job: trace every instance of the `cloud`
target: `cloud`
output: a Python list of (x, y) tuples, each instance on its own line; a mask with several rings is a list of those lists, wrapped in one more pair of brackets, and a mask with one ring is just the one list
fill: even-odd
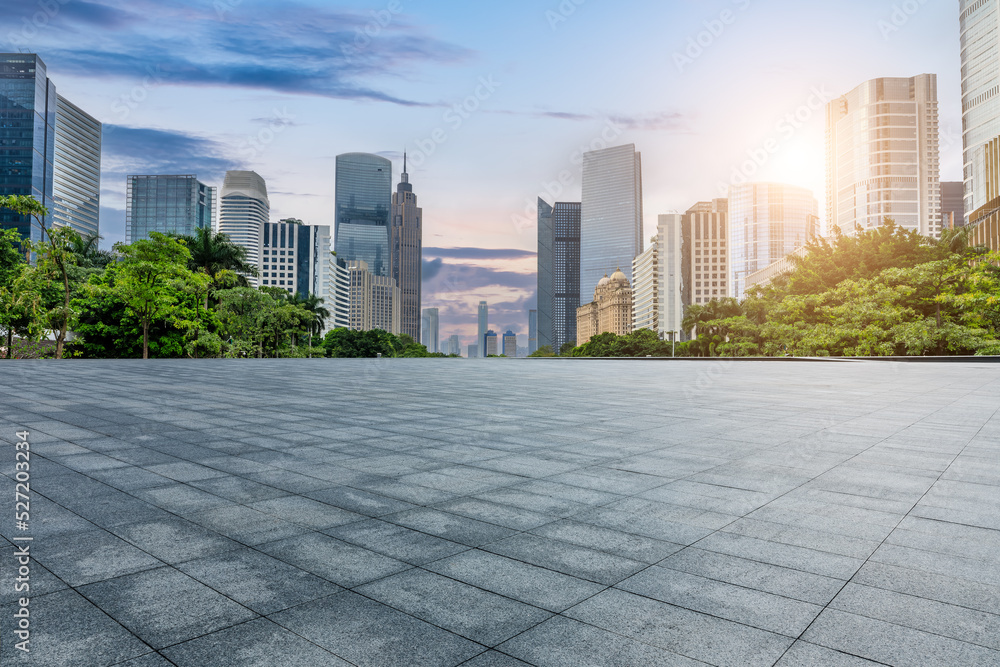
[(683, 114), (676, 112), (663, 112), (651, 114), (632, 116), (628, 115), (620, 116), (611, 116), (610, 121), (628, 130), (651, 131), (664, 131), (677, 132), (686, 129), (686, 118)]
[(422, 262), (422, 281), (428, 281), (432, 280), (438, 276), (443, 266), (443, 260), (439, 259), (436, 259), (429, 261), (425, 259)]
[(490, 249), (462, 247), (455, 248), (423, 247), (424, 256), (453, 259), (480, 260), (524, 259), (536, 257), (536, 252), (517, 249)]
[(226, 171), (240, 167), (239, 162), (227, 154), (227, 148), (219, 142), (194, 135), (167, 130), (109, 125), (105, 125), (102, 148), (103, 161), (102, 178), (111, 175), (123, 177), (128, 174), (196, 174), (203, 183), (221, 183)]

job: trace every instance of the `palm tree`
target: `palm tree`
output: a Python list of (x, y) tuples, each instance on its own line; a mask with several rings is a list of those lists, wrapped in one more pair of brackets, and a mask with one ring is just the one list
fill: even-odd
[(99, 249), (99, 243), (102, 237), (97, 234), (85, 236), (75, 236), (70, 239), (70, 249), (77, 257), (79, 266), (86, 268), (99, 269), (103, 270), (109, 264), (115, 260), (115, 254), (110, 251)]
[(330, 312), (323, 307), (324, 299), (318, 297), (313, 294), (308, 294), (304, 296), (300, 293), (296, 293), (290, 300), (290, 303), (300, 306), (310, 313), (312, 319), (309, 326), (309, 342), (310, 350), (312, 347), (312, 337), (314, 334), (319, 335), (325, 329), (326, 321), (330, 316)]
[[(247, 252), (245, 248), (231, 241), (228, 235), (223, 233), (214, 233), (208, 228), (197, 228), (194, 236), (176, 234), (170, 235), (185, 242), (191, 255), (188, 265), (189, 270), (203, 272), (213, 278), (213, 285), (217, 286), (219, 274), (223, 272), (236, 273), (238, 286), (250, 286), (245, 276), (258, 276), (258, 268), (247, 262)], [(206, 293), (204, 307), (208, 310), (208, 293)]]

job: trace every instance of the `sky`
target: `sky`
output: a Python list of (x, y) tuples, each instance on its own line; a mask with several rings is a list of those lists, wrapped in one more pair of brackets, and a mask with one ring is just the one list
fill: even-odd
[(392, 158), (397, 182), (406, 150), (411, 180), (424, 212), (424, 307), (439, 307), (441, 340), (458, 333), (466, 346), (475, 340), (478, 301), (489, 301), (491, 329), (517, 332), (521, 346), (527, 343), (528, 310), (535, 306), (536, 199), (579, 201), (583, 151), (633, 142), (642, 154), (646, 238), (654, 234), (658, 214), (684, 211), (699, 201), (720, 197), (733, 180), (782, 182), (809, 187), (824, 208), (824, 104), (874, 77), (938, 74), (943, 180), (962, 180), (958, 3), (952, 0), (841, 0), (835, 3), (770, 0), (511, 0), (500, 3), (375, 0), (364, 2), (229, 0), (0, 0), (0, 50), (39, 53), (59, 92), (104, 123), (101, 229), (105, 246), (124, 239), (126, 174), (192, 174), (217, 187), (228, 169), (253, 169), (266, 179), (273, 220), (295, 216), (311, 224), (333, 224), (335, 155), (358, 151)]

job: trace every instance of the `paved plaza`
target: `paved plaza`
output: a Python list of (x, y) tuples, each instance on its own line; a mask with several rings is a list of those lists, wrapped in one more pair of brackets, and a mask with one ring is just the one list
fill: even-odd
[[(138, 667), (518, 666), (971, 667), (1000, 666), (1000, 365), (971, 363), (439, 360), (361, 360), (0, 363), (0, 599), (0, 664), (7, 666)], [(15, 530), (15, 444), (24, 428), (31, 446), (29, 530)], [(17, 558), (30, 543), (30, 654), (15, 648)]]

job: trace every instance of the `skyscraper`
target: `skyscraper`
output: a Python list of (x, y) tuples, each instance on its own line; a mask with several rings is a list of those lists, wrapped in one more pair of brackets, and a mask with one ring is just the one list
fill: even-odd
[[(812, 193), (803, 188), (775, 183), (751, 183), (730, 186), (728, 206), (729, 215), (728, 262), (730, 282), (728, 288), (732, 297), (743, 299), (747, 276), (781, 259), (809, 242), (818, 232), (818, 204)], [(704, 277), (706, 273), (702, 264), (702, 297), (715, 297), (704, 292), (722, 289), (713, 285), (720, 280)], [(725, 254), (725, 249), (703, 248), (703, 252), (709, 250), (714, 254), (709, 257)], [(698, 280), (696, 276), (695, 281), (696, 296), (698, 291)], [(697, 254), (694, 274), (698, 274)], [(707, 288), (709, 282), (714, 284)]]
[(258, 254), (260, 258), (259, 271), (262, 286), (279, 287), (292, 294), (298, 293), (304, 297), (311, 294), (316, 295), (318, 291), (321, 255), (321, 241), (325, 238), (329, 239), (329, 227), (312, 226), (287, 222), (269, 223), (262, 224)]
[(102, 132), (102, 124), (91, 116), (62, 96), (57, 95), (53, 187), (53, 224), (58, 227), (70, 227), (85, 237), (99, 235), (99, 227)]
[(538, 296), (538, 339), (536, 348), (550, 345), (557, 354), (563, 344), (576, 341), (576, 309), (580, 306), (581, 296), (580, 279), (581, 203), (556, 202), (552, 207), (539, 197), (538, 202), (538, 260), (537, 280)]
[(960, 228), (965, 226), (966, 222), (964, 203), (964, 182), (941, 182), (941, 196), (942, 230), (952, 228)]
[(335, 244), (338, 258), (346, 262), (364, 260), (373, 276), (391, 276), (390, 231), (392, 212), (392, 169), (390, 160), (375, 155), (360, 153), (348, 153), (336, 157), (336, 175)]
[(660, 243), (658, 236), (652, 238), (650, 247), (633, 260), (633, 280), (632, 331), (637, 331), (641, 329), (649, 329), (659, 334), (661, 324), (660, 295)]
[(498, 356), (499, 353), (498, 348), (498, 335), (492, 330), (488, 330), (483, 337), (483, 344), (482, 348), (484, 357), (494, 356)]
[(423, 318), (426, 328), (422, 342), (431, 353), (440, 353), (439, 324), (439, 309), (435, 308), (423, 309)]
[(467, 355), (469, 359), (478, 358), (481, 356), (479, 352), (480, 346), (478, 345), (469, 345), (468, 348)]
[[(218, 232), (227, 234), (232, 242), (244, 248), (247, 253), (247, 264), (259, 265), (260, 232), (263, 224), (269, 221), (270, 207), (264, 178), (252, 171), (227, 171), (220, 196)], [(251, 284), (258, 284), (257, 279), (249, 278)]]
[[(6, 53), (0, 55), (0, 149), (0, 190), (3, 194), (32, 196), (51, 212), (44, 222), (46, 228), (52, 225), (57, 98), (55, 85), (49, 80), (44, 62), (35, 54)], [(30, 216), (23, 216), (6, 209), (0, 209), (0, 228), (17, 230), (21, 237), (37, 241), (42, 239), (42, 232)]]
[(970, 224), (977, 223), (1000, 210), (1000, 67), (996, 66), (1000, 58), (1000, 0), (959, 0), (960, 12), (965, 201), (965, 210)]
[[(700, 202), (688, 210), (683, 217), (681, 258), (682, 312), (675, 328), (671, 327), (666, 331), (680, 331), (680, 322), (683, 318), (683, 306), (707, 304), (714, 299), (726, 298), (731, 295), (729, 262), (730, 228), (728, 222), (729, 202), (725, 199), (717, 199), (707, 202)], [(776, 212), (781, 212), (781, 202), (776, 200)], [(818, 224), (818, 218), (811, 221), (813, 225)], [(782, 228), (776, 224), (776, 229)]]
[(451, 335), (448, 341), (448, 356), (460, 356), (461, 352), (461, 343), (460, 339), (458, 335)]
[(643, 251), (643, 224), (641, 155), (632, 144), (583, 154), (583, 164), (580, 244), (580, 292), (590, 294), (602, 277), (620, 268), (631, 281), (632, 260)]
[(538, 349), (538, 310), (529, 310), (529, 330), (528, 353), (529, 355), (535, 353)]
[(396, 335), (400, 334), (401, 310), (401, 298), (400, 291), (395, 282), (390, 276), (373, 276), (371, 277), (372, 293), (372, 328), (382, 330)]
[(679, 214), (667, 214), (658, 216), (658, 228), (657, 241), (659, 245), (661, 321), (660, 332), (666, 336), (673, 332), (677, 340), (681, 340), (682, 323), (685, 313), (684, 288), (684, 235), (683, 230), (684, 216)]
[[(127, 180), (126, 209), (126, 242), (130, 243), (149, 238), (150, 232), (173, 233), (193, 236), (199, 228), (213, 229), (216, 189), (199, 182), (195, 175), (128, 175)], [(253, 253), (259, 252), (259, 248), (254, 246)]]
[(487, 357), (487, 349), (483, 339), (488, 331), (488, 305), (486, 301), (480, 301), (478, 309), (478, 326), (477, 343), (481, 357)]
[(867, 231), (881, 226), (885, 218), (893, 218), (898, 225), (926, 236), (940, 236), (941, 212), (937, 78), (935, 74), (924, 74), (911, 78), (881, 78), (868, 81), (827, 105), (827, 212), (831, 227), (836, 226), (845, 234), (854, 234), (857, 227)]
[(517, 358), (517, 337), (510, 329), (503, 335), (502, 344), (502, 354), (509, 358)]
[(400, 183), (392, 197), (392, 222), (390, 243), (391, 263), (391, 276), (396, 282), (402, 294), (401, 313), (401, 331), (417, 341), (421, 339), (421, 300), (422, 296), (421, 283), (422, 257), (422, 209), (417, 206), (417, 198), (410, 183), (406, 167), (406, 157), (404, 153), (404, 165)]

